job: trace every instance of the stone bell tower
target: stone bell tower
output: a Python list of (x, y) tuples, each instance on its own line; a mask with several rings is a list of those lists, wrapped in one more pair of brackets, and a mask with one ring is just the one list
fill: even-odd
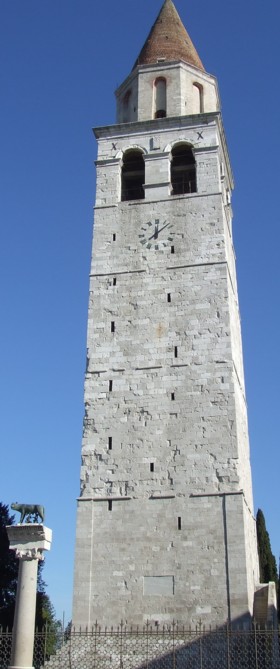
[(233, 181), (221, 116), (216, 78), (206, 72), (171, 0), (165, 1), (129, 76), (117, 91), (117, 124), (94, 129), (98, 144), (97, 179), (88, 322), (88, 352), (85, 385), (85, 410), (80, 495), (78, 503), (73, 625), (133, 623), (138, 625), (149, 620), (162, 624), (175, 620), (188, 624), (223, 624), (228, 620), (247, 621), (252, 614), (255, 588), (259, 578), (252, 494), (239, 313), (232, 234), (231, 194)]

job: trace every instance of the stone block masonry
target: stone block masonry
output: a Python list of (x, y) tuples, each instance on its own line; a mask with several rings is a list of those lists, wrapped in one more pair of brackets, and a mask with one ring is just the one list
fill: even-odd
[[(122, 619), (140, 624), (151, 618), (162, 622), (177, 619), (195, 624), (199, 617), (215, 623), (247, 611), (253, 587), (241, 570), (245, 557), (245, 534), (253, 524), (246, 416), (238, 306), (235, 281), (233, 251), (217, 166), (221, 145), (218, 119), (214, 115), (204, 134), (204, 151), (208, 158), (204, 162), (200, 151), (197, 165), (198, 193), (155, 201), (127, 202), (96, 208), (88, 326), (88, 360), (85, 385), (85, 414), (77, 540), (78, 569), (87, 577), (76, 586), (75, 598), (79, 603), (76, 622), (110, 624)], [(166, 247), (148, 249), (140, 243), (148, 222), (151, 230), (155, 220), (167, 226)], [(163, 133), (159, 133), (155, 143), (162, 148)], [(138, 143), (148, 143), (145, 132)], [(188, 118), (185, 133), (192, 132)], [(111, 198), (118, 198), (111, 185)], [(160, 158), (154, 167), (160, 172)], [(109, 177), (103, 191), (108, 193)], [(214, 141), (216, 149), (207, 152)], [(107, 155), (102, 141), (103, 158)], [(111, 137), (106, 147), (111, 151)], [(211, 157), (212, 172), (208, 165)]]
[[(89, 300), (84, 430), (82, 448), (81, 489), (78, 504), (73, 624), (84, 628), (95, 623), (110, 626), (123, 622), (134, 625), (171, 623), (224, 625), (228, 621), (248, 622), (252, 614), (255, 587), (259, 577), (252, 493), (240, 325), (231, 220), (231, 193), (233, 182), (218, 102), (216, 79), (178, 60), (171, 65), (159, 63), (139, 65), (117, 91), (119, 120), (128, 122), (94, 130), (98, 141), (96, 200)], [(164, 77), (167, 98), (166, 117), (154, 118), (153, 81)], [(122, 186), (128, 166), (132, 187), (129, 201)], [(193, 99), (194, 87), (200, 91), (201, 113), (194, 113)], [(184, 160), (189, 188), (176, 181)], [(136, 108), (128, 107), (128, 98)]]

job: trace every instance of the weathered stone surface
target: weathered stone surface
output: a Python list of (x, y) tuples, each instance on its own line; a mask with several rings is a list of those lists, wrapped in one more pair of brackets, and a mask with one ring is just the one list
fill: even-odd
[[(154, 122), (146, 70), (139, 74), (136, 111), (129, 123), (96, 129), (98, 141), (97, 182), (88, 325), (88, 360), (85, 384), (85, 411), (80, 494), (78, 508), (73, 625), (116, 624), (122, 620), (138, 625), (149, 619), (161, 623), (176, 620), (186, 623), (224, 624), (228, 618), (244, 621), (252, 611), (254, 591), (259, 576), (253, 510), (242, 353), (231, 222), (230, 196), (233, 183), (217, 101), (215, 80), (204, 73), (206, 100), (213, 99), (206, 113), (187, 115), (187, 85), (193, 75), (191, 66), (185, 79), (179, 62), (169, 70), (171, 114)], [(192, 146), (196, 162), (197, 192), (190, 194), (171, 196), (170, 166), (172, 146), (183, 141)], [(121, 202), (121, 171), (123, 152), (130, 148), (140, 147), (145, 157), (145, 199)], [(158, 245), (148, 248), (142, 237), (152, 236), (156, 220), (160, 230)], [(171, 91), (179, 80), (184, 82), (176, 98)], [(148, 76), (155, 77), (161, 66), (155, 66)]]

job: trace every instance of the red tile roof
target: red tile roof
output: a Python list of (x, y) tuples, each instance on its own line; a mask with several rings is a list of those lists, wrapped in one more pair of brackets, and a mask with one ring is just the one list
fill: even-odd
[(165, 0), (159, 14), (135, 63), (133, 69), (139, 65), (156, 63), (160, 60), (173, 61), (182, 60), (204, 71), (204, 67), (192, 42), (180, 18), (172, 0)]

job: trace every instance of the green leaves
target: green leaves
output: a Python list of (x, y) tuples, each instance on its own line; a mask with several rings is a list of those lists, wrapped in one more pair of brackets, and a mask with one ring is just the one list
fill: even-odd
[(0, 626), (12, 629), (14, 613), (14, 609), (16, 593), (18, 573), (18, 561), (15, 556), (14, 552), (9, 550), (9, 543), (6, 528), (6, 526), (14, 524), (14, 516), (9, 515), (9, 506), (0, 503)]
[(269, 535), (266, 529), (265, 519), (263, 512), (259, 509), (257, 513), (256, 522), (257, 533), (258, 547), (260, 570), (260, 581), (263, 583), (268, 583), (269, 581), (273, 581), (278, 585), (278, 577), (276, 561), (275, 557), (272, 553)]

